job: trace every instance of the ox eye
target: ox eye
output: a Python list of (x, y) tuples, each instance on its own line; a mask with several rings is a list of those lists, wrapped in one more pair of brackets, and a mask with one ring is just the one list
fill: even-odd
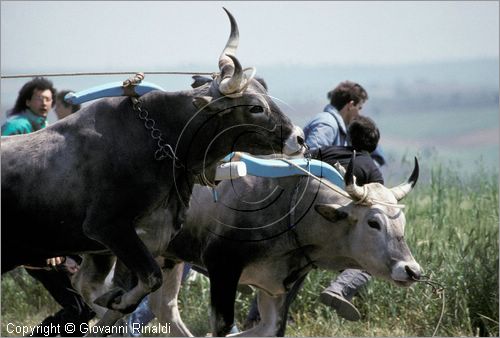
[(250, 113), (255, 114), (264, 112), (264, 110), (262, 106), (253, 106), (250, 110), (249, 109)]
[(381, 227), (378, 221), (373, 220), (369, 220), (371, 221), (368, 221), (368, 225), (372, 228), (379, 230), (381, 229)]

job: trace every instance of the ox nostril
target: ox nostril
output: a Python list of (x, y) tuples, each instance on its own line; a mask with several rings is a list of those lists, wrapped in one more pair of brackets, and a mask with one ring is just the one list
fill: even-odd
[(414, 271), (407, 265), (405, 265), (405, 270), (408, 275), (409, 275), (412, 280), (419, 280), (421, 276), (419, 271)]
[(305, 144), (305, 141), (303, 137), (301, 136), (297, 136), (297, 143), (302, 146), (306, 145)]

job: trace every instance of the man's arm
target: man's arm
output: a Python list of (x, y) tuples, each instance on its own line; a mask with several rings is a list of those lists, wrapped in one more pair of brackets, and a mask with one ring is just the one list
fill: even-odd
[(305, 143), (309, 146), (311, 150), (320, 148), (326, 146), (332, 145), (337, 135), (338, 130), (334, 129), (331, 125), (323, 123), (318, 123), (309, 127), (310, 129), (306, 137)]

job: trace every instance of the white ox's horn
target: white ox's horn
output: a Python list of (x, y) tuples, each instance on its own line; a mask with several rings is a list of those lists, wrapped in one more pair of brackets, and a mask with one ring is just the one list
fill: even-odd
[(419, 173), (419, 167), (417, 158), (415, 156), (415, 163), (413, 171), (410, 177), (407, 182), (404, 183), (391, 189), (390, 189), (394, 196), (398, 201), (404, 198), (412, 189), (416, 183), (418, 179)]
[(234, 65), (234, 71), (231, 77), (222, 78), (222, 79), (219, 85), (219, 90), (222, 95), (227, 95), (240, 92), (244, 81), (242, 68), (237, 58), (232, 55), (228, 55), (231, 60), (233, 61)]
[(220, 82), (219, 87), (219, 91), (224, 95), (232, 94), (238, 92), (242, 86), (243, 78), (243, 71), (241, 65), (235, 56), (239, 41), (239, 30), (236, 21), (232, 15), (227, 9), (223, 8), (228, 15), (231, 25), (231, 32), (225, 47), (219, 58)]

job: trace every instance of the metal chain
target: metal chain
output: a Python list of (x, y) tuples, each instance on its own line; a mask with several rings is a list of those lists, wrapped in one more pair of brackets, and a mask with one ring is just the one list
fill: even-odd
[(143, 120), (145, 128), (149, 131), (151, 136), (153, 140), (157, 141), (158, 149), (155, 151), (154, 156), (155, 160), (160, 161), (164, 160), (165, 158), (169, 158), (173, 160), (177, 168), (181, 167), (180, 160), (177, 158), (173, 149), (163, 138), (162, 132), (157, 128), (155, 120), (149, 117), (149, 113), (146, 109), (142, 108), (142, 104), (140, 100), (135, 97), (131, 97), (133, 105), (133, 109), (138, 112), (139, 119)]

